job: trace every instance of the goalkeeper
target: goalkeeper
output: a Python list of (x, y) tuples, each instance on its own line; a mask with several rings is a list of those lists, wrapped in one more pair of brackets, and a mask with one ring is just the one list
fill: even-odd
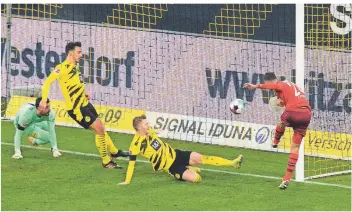
[(196, 152), (174, 149), (168, 144), (164, 142), (159, 138), (154, 130), (149, 125), (144, 114), (133, 119), (133, 126), (137, 132), (130, 145), (130, 158), (125, 181), (119, 184), (128, 184), (131, 182), (137, 155), (139, 154), (149, 159), (152, 164), (154, 171), (162, 170), (167, 172), (172, 175), (177, 179), (183, 181), (187, 181), (195, 183), (197, 182), (201, 182), (200, 169), (192, 166), (195, 165), (205, 164), (219, 166), (232, 166), (236, 168), (240, 168), (242, 162), (243, 156), (239, 155), (235, 160), (229, 160), (219, 157), (202, 155)]
[(14, 140), (15, 154), (11, 157), (14, 159), (22, 159), (23, 157), (20, 148), (22, 135), (24, 134), (29, 136), (28, 141), (34, 145), (40, 145), (50, 143), (52, 147), (53, 157), (58, 157), (62, 155), (58, 150), (55, 129), (55, 113), (50, 107), (49, 98), (47, 101), (47, 107), (43, 109), (39, 108), (39, 104), (42, 98), (37, 98), (35, 104), (29, 103), (23, 105), (17, 113), (14, 122), (16, 128), (16, 132)]

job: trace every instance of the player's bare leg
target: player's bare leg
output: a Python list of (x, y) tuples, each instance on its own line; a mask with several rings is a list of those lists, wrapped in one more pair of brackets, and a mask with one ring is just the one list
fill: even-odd
[(90, 127), (95, 133), (95, 139), (96, 145), (102, 158), (102, 166), (105, 168), (123, 168), (114, 162), (113, 162), (108, 154), (108, 149), (106, 140), (105, 135), (105, 131), (104, 126), (100, 119), (96, 119), (92, 124)]
[(272, 147), (275, 148), (277, 148), (281, 138), (283, 135), (285, 131), (285, 126), (284, 124), (280, 122), (280, 123), (277, 124), (275, 132), (275, 137), (273, 141)]
[(291, 145), (291, 149), (289, 158), (286, 172), (280, 185), (279, 188), (284, 190), (285, 189), (286, 189), (291, 179), (292, 174), (295, 169), (295, 168), (299, 155), (298, 156), (301, 141), (302, 141), (303, 136), (297, 133), (294, 133), (293, 137), (293, 141)]
[(201, 176), (196, 172), (189, 169), (188, 169), (183, 173), (182, 178), (182, 179), (189, 182), (196, 183), (201, 182), (202, 180)]
[(192, 165), (206, 164), (210, 165), (221, 166), (232, 166), (238, 169), (240, 168), (243, 160), (243, 156), (241, 155), (239, 155), (236, 159), (232, 160), (230, 160), (215, 156), (209, 156), (200, 154), (196, 152), (192, 152), (190, 156), (190, 159), (189, 164)]

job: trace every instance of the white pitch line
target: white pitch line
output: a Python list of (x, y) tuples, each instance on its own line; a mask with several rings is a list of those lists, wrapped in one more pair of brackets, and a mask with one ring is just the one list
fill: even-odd
[[(246, 173), (235, 172), (220, 170), (213, 169), (201, 168), (201, 170), (217, 173), (222, 173), (234, 175), (246, 176), (253, 177), (271, 179), (280, 180), (283, 178), (273, 176), (261, 175)], [(312, 181), (307, 181), (299, 182), (295, 181), (298, 183), (303, 183), (320, 185), (336, 187), (351, 189), (352, 189), (352, 187), (344, 185), (327, 183)], [(70, 154), (87, 156), (100, 158), (100, 155), (91, 153), (86, 153), (73, 151), (67, 150), (61, 150), (60, 148), (60, 152), (64, 153), (68, 153)], [(37, 147), (26, 145), (21, 145), (21, 146), (26, 148), (33, 149), (45, 150), (50, 151), (50, 148)], [(13, 143), (1, 142), (2, 145), (6, 145), (11, 146), (15, 145)], [(136, 160), (139, 162), (146, 163), (150, 163), (149, 161), (143, 160)], [(127, 161), (130, 159), (123, 158), (119, 158), (119, 160), (123, 160)]]

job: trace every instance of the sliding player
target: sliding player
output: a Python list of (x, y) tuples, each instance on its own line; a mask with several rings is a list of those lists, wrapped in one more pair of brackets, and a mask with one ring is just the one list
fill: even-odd
[(279, 81), (274, 73), (270, 72), (265, 74), (264, 79), (264, 84), (255, 85), (248, 83), (244, 84), (244, 88), (253, 89), (259, 88), (264, 89), (269, 89), (274, 91), (279, 99), (282, 101), (277, 103), (280, 107), (281, 102), (285, 105), (285, 110), (281, 116), (281, 121), (276, 127), (275, 138), (273, 142), (273, 147), (276, 149), (284, 132), (286, 127), (292, 127), (294, 131), (292, 140), (290, 156), (288, 162), (286, 173), (279, 187), (281, 189), (286, 189), (290, 181), (293, 170), (294, 171), (299, 155), (298, 156), (299, 149), (302, 139), (305, 135), (309, 124), (311, 119), (311, 108), (305, 96), (304, 92), (299, 89), (295, 83), (284, 81)]
[(51, 83), (58, 79), (60, 87), (66, 103), (66, 108), (69, 116), (84, 128), (86, 129), (91, 128), (95, 133), (95, 142), (102, 159), (102, 166), (105, 168), (122, 168), (110, 159), (122, 156), (128, 156), (128, 153), (117, 149), (114, 145), (111, 139), (105, 130), (102, 121), (98, 118), (98, 114), (93, 106), (89, 101), (89, 96), (85, 91), (85, 87), (80, 78), (80, 72), (78, 63), (82, 56), (81, 42), (71, 42), (66, 45), (66, 51), (67, 57), (64, 62), (56, 66), (44, 83), (42, 90), (42, 97), (43, 99), (39, 105), (45, 109)]
[(29, 103), (23, 105), (17, 113), (15, 118), (14, 123), (16, 130), (15, 139), (14, 137), (15, 154), (11, 157), (14, 159), (22, 159), (23, 157), (20, 148), (21, 142), (21, 138), (23, 134), (28, 135), (28, 141), (36, 146), (39, 145), (50, 143), (52, 147), (53, 157), (60, 157), (61, 155), (57, 147), (57, 144), (55, 128), (55, 113), (50, 107), (50, 103), (48, 98), (47, 101), (47, 106), (43, 109), (39, 108), (39, 104), (42, 98), (37, 98), (35, 104)]
[(131, 181), (137, 156), (138, 154), (147, 158), (152, 164), (154, 171), (162, 170), (168, 172), (177, 179), (182, 181), (197, 182), (201, 182), (200, 169), (195, 167), (191, 167), (192, 165), (205, 164), (220, 166), (232, 166), (238, 169), (241, 167), (243, 156), (239, 155), (235, 160), (229, 160), (219, 157), (202, 155), (196, 152), (186, 151), (174, 149), (168, 144), (164, 142), (159, 138), (154, 130), (149, 125), (144, 114), (133, 119), (133, 128), (137, 131), (130, 145), (130, 159), (125, 180), (122, 184), (129, 184)]

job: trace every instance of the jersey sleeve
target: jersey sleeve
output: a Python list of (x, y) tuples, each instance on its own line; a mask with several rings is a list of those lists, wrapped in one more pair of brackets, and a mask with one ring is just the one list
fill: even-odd
[(264, 89), (268, 89), (278, 91), (282, 91), (283, 87), (281, 83), (267, 83), (263, 84), (260, 84), (259, 83), (258, 88)]
[(24, 111), (23, 113), (19, 115), (19, 120), (18, 118), (17, 126), (16, 126), (18, 130), (23, 131), (24, 131), (27, 126), (32, 122), (30, 115), (27, 114), (31, 114), (28, 111)]
[(49, 117), (48, 118), (47, 122), (48, 126), (49, 138), (49, 142), (51, 143), (52, 147), (54, 150), (57, 149), (57, 138), (55, 128), (55, 113), (53, 109), (50, 109)]
[(17, 123), (15, 136), (14, 139), (15, 149), (20, 149), (21, 138), (24, 133), (25, 128), (30, 124), (32, 120), (31, 119), (29, 115), (28, 116), (29, 112), (27, 109), (26, 111), (23, 111), (20, 115), (19, 113), (19, 118)]
[(136, 134), (133, 139), (130, 146), (129, 150), (130, 158), (129, 163), (126, 174), (125, 181), (128, 185), (130, 183), (134, 172), (134, 169), (136, 161), (136, 157), (140, 152), (140, 147), (141, 143), (140, 140), (142, 140), (140, 136)]
[(48, 121), (56, 123), (55, 122), (55, 115), (56, 117), (55, 111), (51, 108), (50, 110), (49, 117)]
[(20, 151), (21, 140), (22, 136), (24, 133), (21, 129), (20, 131), (17, 127), (16, 132), (14, 138), (14, 142), (15, 150), (16, 150)]
[(55, 128), (55, 123), (54, 121), (50, 121), (49, 119), (48, 123), (48, 127), (49, 137), (50, 135), (49, 140), (50, 144), (51, 142), (52, 147), (54, 150), (57, 149), (57, 140)]
[(130, 155), (137, 155), (141, 152), (140, 151), (141, 142), (139, 142), (143, 139), (141, 139), (142, 137), (138, 135), (135, 135), (130, 145), (129, 152)]
[(46, 102), (49, 94), (51, 83), (60, 78), (60, 73), (61, 75), (62, 69), (61, 71), (62, 67), (61, 64), (60, 64), (55, 67), (55, 68), (46, 79), (44, 82), (42, 89), (42, 100)]

